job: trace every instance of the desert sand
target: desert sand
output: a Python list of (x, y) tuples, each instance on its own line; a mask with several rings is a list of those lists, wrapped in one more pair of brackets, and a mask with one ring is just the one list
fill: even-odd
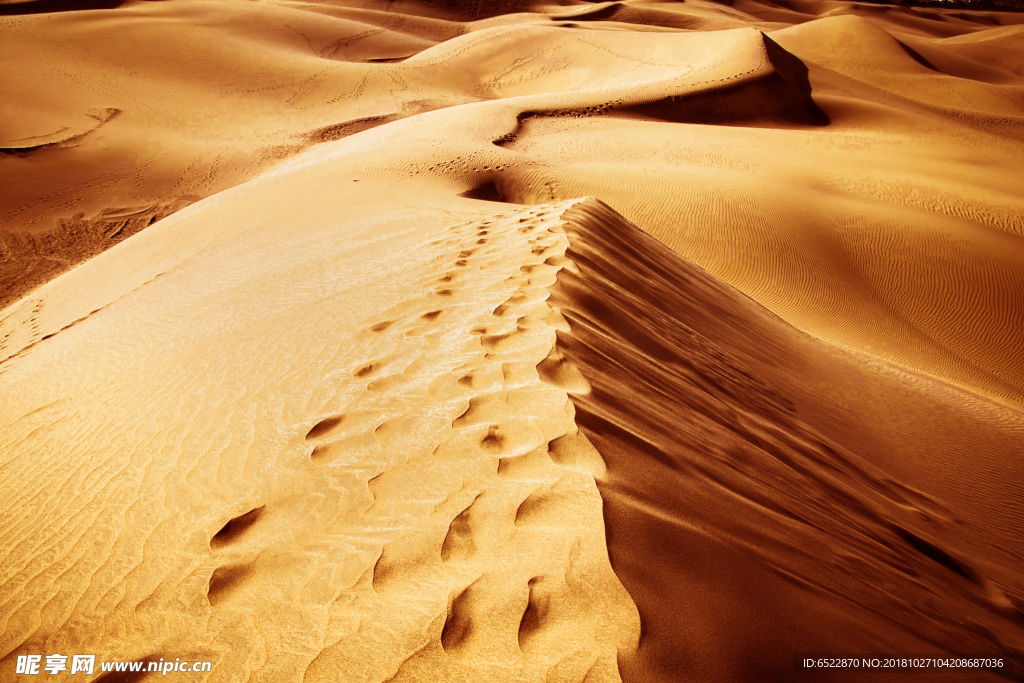
[[(205, 661), (209, 672), (170, 672), (168, 680), (282, 682), (1000, 681), (1024, 674), (1024, 14), (813, 0), (631, 0), (597, 3), (170, 0), (163, 2), (46, 2), (0, 2), (0, 634), (0, 681), (33, 680), (15, 673), (19, 656), (96, 654), (96, 672), (51, 680), (156, 681), (161, 673), (101, 672), (99, 661)], [(986, 671), (794, 671), (796, 653), (988, 653), (1015, 662), (1010, 678)]]

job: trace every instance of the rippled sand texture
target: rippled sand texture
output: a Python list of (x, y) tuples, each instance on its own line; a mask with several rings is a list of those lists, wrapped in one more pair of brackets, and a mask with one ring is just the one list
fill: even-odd
[[(839, 2), (618, 2), (595, 4), (169, 2), (50, 13), (40, 3), (0, 4), (0, 178), (0, 283), (0, 566), (0, 681), (20, 654), (95, 653), (101, 659), (212, 660), (208, 681), (542, 681), (790, 681), (794, 652), (1000, 652), (1024, 667), (1024, 40), (1024, 15), (898, 8)], [(865, 680), (860, 673), (801, 676), (803, 681)], [(937, 673), (928, 680), (963, 681), (964, 673)]]

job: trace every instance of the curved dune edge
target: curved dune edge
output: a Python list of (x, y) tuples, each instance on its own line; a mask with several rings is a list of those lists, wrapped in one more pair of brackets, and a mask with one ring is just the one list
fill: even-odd
[[(316, 340), (298, 328), (296, 341), (322, 347), (272, 352), (263, 371), (227, 378), (256, 357), (220, 357), (214, 327), (184, 341), (167, 339), (153, 349), (158, 357), (177, 346), (191, 360), (149, 373), (150, 359), (137, 354), (135, 368), (124, 369), (116, 339), (136, 330), (139, 303), (122, 298), (7, 364), (6, 381), (16, 381), (37, 362), (62, 364), (100, 353), (82, 385), (56, 388), (58, 399), (37, 405), (38, 396), (6, 397), (0, 434), (5, 452), (5, 532), (2, 667), (32, 652), (94, 652), (104, 659), (182, 658), (214, 662), (210, 680), (328, 681), (342, 673), (352, 681), (514, 680), (519, 681), (619, 681), (618, 653), (635, 650), (640, 628), (635, 607), (609, 566), (596, 477), (604, 473), (602, 458), (577, 430), (568, 394), (589, 391), (585, 380), (554, 353), (555, 330), (569, 328), (545, 302), (569, 244), (558, 220), (566, 204), (550, 204), (449, 224), (416, 238), (389, 305), (372, 305), (331, 332), (331, 301), (302, 304), (307, 316), (323, 312)], [(167, 280), (158, 277), (135, 294), (167, 295)], [(198, 393), (161, 387), (168, 380), (202, 388)], [(111, 401), (126, 412), (110, 423), (104, 414)], [(334, 268), (359, 267), (353, 260), (331, 262)], [(262, 310), (253, 323), (260, 339)]]
[[(913, 145), (923, 121), (954, 151), (975, 144), (1004, 169), (1018, 157), (1013, 71), (970, 74), (993, 48), (981, 30), (945, 41), (836, 16), (764, 35), (754, 28), (709, 32), (624, 31), (624, 20), (669, 22), (719, 29), (726, 9), (696, 0), (653, 8), (627, 1), (594, 8), (592, 30), (502, 17), (466, 36), (439, 20), (423, 21), (439, 43), (400, 63), (376, 65), (401, 81), (488, 67), (438, 99), (445, 109), (422, 113), (403, 99), (304, 124), (317, 143), (369, 128), (287, 162), (270, 174), (203, 199), (58, 277), (0, 312), (0, 663), (12, 671), (17, 654), (94, 651), (102, 659), (177, 658), (215, 662), (208, 681), (435, 680), (789, 680), (793, 651), (996, 651), (1021, 661), (1024, 530), (1019, 306), (1020, 215), (1012, 198), (1016, 177), (987, 178), (958, 200), (960, 178)], [(98, 206), (93, 228), (131, 232), (167, 213), (168, 206)], [(341, 59), (343, 46), (296, 35), (280, 51), (306, 64)], [(871, 40), (881, 59), (833, 54), (832, 34)], [(587, 73), (562, 73), (518, 56), (539, 45)], [(903, 150), (897, 184), (877, 180), (879, 150)], [(993, 29), (1004, 64), (1021, 31)], [(203, 3), (150, 3), (145, 11), (166, 12)], [(132, 118), (129, 110), (95, 135), (112, 135)], [(983, 108), (951, 107), (942, 88)], [(459, 99), (485, 84), (490, 101)], [(823, 172), (836, 160), (854, 162), (837, 175)], [(707, 25), (684, 13), (716, 13)]]
[[(298, 270), (250, 269), (221, 248), (149, 283), (7, 364), (2, 382), (20, 382), (21, 395), (5, 394), (0, 444), (6, 457), (0, 488), (5, 518), (2, 666), (25, 652), (95, 652), (103, 659), (179, 658), (214, 662), (209, 680), (380, 681), (497, 680), (535, 681), (788, 680), (794, 651), (992, 651), (1023, 660), (1022, 613), (1020, 463), (1008, 458), (1024, 431), (1020, 413), (893, 367), (875, 367), (805, 335), (661, 245), (600, 202), (590, 199), (517, 208), (376, 239), (377, 258), (355, 245), (323, 258), (340, 277), (277, 246), (271, 261), (297, 259)], [(250, 283), (245, 289), (210, 281), (207, 292), (175, 289), (227, 265)], [(855, 381), (875, 402), (823, 395), (823, 376), (838, 385)], [(384, 274), (365, 306), (350, 296), (375, 267)], [(910, 423), (891, 425), (879, 418), (899, 405)], [(402, 267), (380, 268), (381, 243)], [(191, 296), (177, 311), (151, 304)], [(44, 370), (63, 382), (26, 384)], [(132, 339), (139, 334), (167, 335), (157, 345)], [(201, 318), (220, 309), (218, 324), (204, 329)], [(253, 290), (262, 305), (247, 308)]]
[[(971, 403), (969, 395), (928, 379), (877, 367), (800, 333), (730, 287), (676, 255), (598, 201), (576, 203), (563, 214), (573, 267), (561, 270), (550, 301), (572, 328), (557, 334), (560, 358), (587, 378), (591, 391), (572, 396), (581, 430), (606, 460), (609, 474), (600, 481), (612, 565), (639, 607), (643, 633), (638, 651), (622, 654), (624, 681), (681, 681), (792, 680), (794, 652), (1000, 652), (1024, 662), (1024, 603), (1019, 569), (1022, 509), (1015, 492), (1024, 482), (1017, 441), (1024, 433), (1024, 416), (991, 402)], [(874, 400), (822, 394), (828, 383), (856, 385)], [(892, 410), (907, 413), (907, 422), (897, 425), (884, 419)], [(934, 680), (963, 681), (962, 673), (938, 672)], [(937, 413), (949, 421), (941, 426), (927, 420)], [(827, 680), (848, 680), (831, 671)]]
[(0, 153), (26, 153), (37, 150), (60, 145), (76, 141), (94, 132), (119, 114), (120, 110), (112, 107), (104, 110), (94, 109), (83, 115), (96, 121), (88, 126), (79, 125), (76, 130), (66, 125), (55, 132), (16, 140), (0, 141)]
[[(9, 303), (51, 278), (187, 205), (318, 145), (285, 165), (281, 172), (336, 155), (341, 137), (365, 148), (361, 166), (380, 168), (372, 145), (396, 146), (387, 173), (413, 181), (429, 180), (470, 197), (532, 203), (595, 195), (670, 247), (808, 333), (1020, 408), (1024, 398), (1021, 258), (1019, 183), (1018, 27), (979, 28), (958, 14), (921, 16), (907, 9), (839, 4), (819, 19), (810, 6), (783, 22), (757, 20), (782, 12), (751, 3), (740, 11), (706, 2), (609, 5), (586, 21), (564, 22), (539, 11), (466, 23), (402, 14), (401, 34), (427, 40), (410, 59), (389, 64), (391, 29), (361, 38), (351, 55), (337, 32), (363, 35), (366, 22), (388, 24), (388, 12), (335, 6), (258, 4), (260, 30), (247, 38), (230, 29), (240, 4), (182, 2), (137, 4), (108, 13), (68, 13), (42, 23), (53, 39), (21, 44), (32, 31), (9, 32), (11, 49), (31, 50), (25, 64), (40, 66), (80, 21), (107, 37), (129, 18), (173, 56), (225, 41), (237, 49), (211, 55), (213, 75), (258, 64), (257, 54), (272, 54), (283, 70), (258, 92), (230, 87), (190, 63), (181, 82), (157, 69), (150, 79), (129, 78), (113, 100), (94, 101), (95, 89), (61, 84), (68, 106), (118, 105), (124, 114), (71, 149), (51, 148), (3, 159), (13, 177), (4, 220), (17, 229), (0, 233), (0, 287)], [(51, 326), (52, 307), (36, 310), (41, 297), (29, 295), (0, 324), (0, 358), (97, 310), (87, 307)], [(12, 120), (35, 121), (40, 112), (58, 128), (67, 117), (41, 101)], [(210, 115), (227, 96), (254, 114), (241, 120)], [(153, 170), (153, 185), (126, 193), (123, 183), (136, 184), (138, 163)], [(182, 125), (200, 119), (212, 137), (180, 139)], [(54, 232), (31, 228), (44, 214), (57, 218)], [(73, 41), (73, 54), (93, 52), (93, 38)], [(151, 143), (163, 146), (149, 161), (133, 156)], [(82, 174), (96, 178), (71, 187), (55, 187)], [(112, 73), (85, 69), (83, 84)], [(28, 70), (25, 93), (42, 93)], [(186, 18), (195, 31), (167, 31)], [(976, 173), (979, 154), (992, 173)], [(281, 111), (289, 111), (289, 129), (281, 129)], [(215, 141), (218, 151), (190, 147)]]
[[(734, 7), (698, 0), (683, 3), (649, 0), (578, 6), (391, 2), (352, 7), (330, 3), (173, 1), (102, 10), (4, 18), (2, 45), (19, 65), (10, 82), (7, 139), (59, 129), (90, 107), (123, 112), (102, 129), (70, 143), (0, 158), (10, 178), (0, 209), (0, 306), (6, 306), (55, 276), (188, 204), (249, 179), (317, 145), (294, 164), (336, 154), (335, 141), (375, 127), (387, 132), (361, 137), (368, 144), (396, 145), (389, 172), (409, 180), (430, 179), (473, 196), (531, 204), (594, 195), (687, 258), (812, 335), (946, 381), (1014, 408), (1024, 407), (1024, 338), (1021, 222), (1019, 16), (1011, 13), (942, 11), (827, 1), (781, 7), (744, 0)], [(39, 297), (30, 297), (0, 331), (0, 358), (25, 344), (25, 331), (51, 334), (96, 309), (86, 308), (52, 328), (50, 306), (38, 311)], [(472, 143), (448, 146), (446, 137)]]
[[(0, 310), (0, 359), (12, 356), (81, 319), (216, 242), (238, 234), (244, 228), (237, 220), (220, 220), (201, 231), (189, 228), (187, 236), (178, 237), (174, 226), (215, 205), (245, 207), (249, 195), (312, 177), (323, 187), (330, 187), (325, 176), (334, 172), (380, 181), (400, 179), (416, 191), (470, 194), (488, 185), (496, 188), (496, 199), (521, 204), (545, 203), (557, 199), (556, 182), (546, 161), (513, 149), (523, 119), (533, 116), (590, 117), (618, 108), (654, 106), (678, 113), (691, 100), (752, 86), (759, 106), (813, 118), (815, 105), (797, 83), (801, 78), (786, 67), (781, 77), (775, 63), (783, 51), (755, 29), (741, 28), (713, 33), (663, 34), (645, 36), (651, 47), (672, 55), (673, 61), (645, 63), (638, 74), (634, 55), (608, 57), (613, 49), (640, 49), (631, 35), (602, 31), (590, 39), (599, 49), (589, 56), (596, 68), (607, 61), (616, 66), (599, 79), (589, 78), (571, 86), (546, 84), (553, 77), (529, 78), (531, 89), (499, 99), (457, 105), (392, 122), (329, 145), (323, 145), (286, 162), (274, 170), (177, 213), (151, 229), (129, 252), (117, 245), (80, 268), (68, 272)], [(504, 53), (502, 48), (540, 40), (560, 49), (565, 29), (531, 25), (485, 29), (447, 41), (417, 56), (424, 63), (391, 67), (409, 76), (425, 65), (454, 70), (470, 70), (481, 54)], [(507, 69), (491, 87), (499, 90), (503, 79), (513, 84), (525, 77)], [(783, 83), (779, 94), (759, 88), (763, 81)], [(286, 207), (275, 206), (274, 214), (289, 222), (295, 221)], [(336, 194), (358, 194), (355, 186), (331, 188)], [(96, 276), (118, 262), (114, 276)], [(43, 313), (35, 309), (45, 299), (48, 305)], [(448, 131), (439, 143), (437, 130)]]

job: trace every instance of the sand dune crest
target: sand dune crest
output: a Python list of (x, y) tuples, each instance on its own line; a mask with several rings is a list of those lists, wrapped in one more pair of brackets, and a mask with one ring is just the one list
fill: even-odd
[[(93, 652), (102, 660), (211, 661), (205, 681), (791, 681), (798, 652), (972, 652), (997, 654), (1023, 667), (1024, 319), (1021, 24), (1019, 15), (819, 0), (562, 3), (169, 1), (165, 2), (0, 4), (0, 53), (8, 62), (0, 111), (0, 494), (0, 679), (25, 655)], [(96, 672), (99, 681), (155, 680), (155, 673)], [(826, 680), (864, 680), (860, 670)], [(966, 680), (954, 670), (934, 680)]]

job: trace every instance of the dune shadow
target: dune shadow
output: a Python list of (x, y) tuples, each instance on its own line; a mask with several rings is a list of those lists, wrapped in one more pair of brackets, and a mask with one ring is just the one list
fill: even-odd
[(693, 95), (675, 96), (630, 108), (626, 111), (648, 117), (671, 122), (716, 125), (741, 125), (765, 127), (808, 126), (823, 126), (830, 123), (829, 117), (813, 100), (808, 68), (801, 60), (762, 34), (768, 58), (774, 68), (772, 73), (764, 77)]
[(0, 5), (0, 16), (8, 15), (23, 15), (72, 11), (103, 9), (114, 9), (119, 7), (123, 4), (123, 0), (29, 0), (27, 1)]
[[(148, 671), (144, 670), (142, 671), (114, 671), (102, 674), (100, 677), (95, 679), (93, 683), (137, 683), (150, 677)], [(157, 660), (151, 656), (145, 660), (144, 668), (148, 668), (149, 662)]]
[(489, 181), (477, 187), (460, 194), (460, 196), (467, 198), (495, 202), (506, 202), (507, 200), (505, 196), (493, 181)]
[(899, 45), (914, 61), (928, 69), (934, 71), (939, 71), (931, 62), (915, 50), (906, 44), (900, 41), (896, 41)]
[(212, 538), (210, 542), (211, 549), (216, 549), (228, 545), (237, 541), (266, 513), (266, 506), (261, 506), (232, 519), (223, 526)]
[(917, 551), (941, 565), (977, 585), (982, 585), (982, 579), (976, 570), (951, 555), (934, 544), (903, 528), (898, 526), (893, 529), (897, 535)]

